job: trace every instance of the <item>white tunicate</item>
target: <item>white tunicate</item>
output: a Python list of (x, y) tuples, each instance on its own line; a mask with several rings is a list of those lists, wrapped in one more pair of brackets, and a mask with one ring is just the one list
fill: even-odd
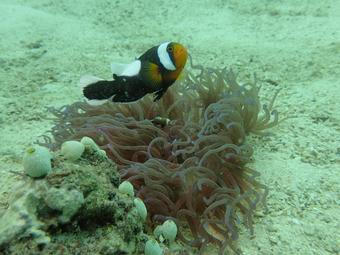
[(107, 155), (105, 150), (100, 149), (100, 148), (95, 142), (92, 138), (86, 136), (82, 138), (80, 142), (85, 146), (85, 149), (87, 152), (94, 153), (103, 158), (107, 158)]
[(83, 153), (85, 149), (85, 147), (81, 142), (75, 141), (67, 141), (63, 143), (61, 147), (61, 153), (66, 159), (71, 161), (75, 161), (79, 159)]
[(29, 147), (26, 151), (23, 158), (23, 165), (25, 173), (31, 177), (35, 178), (42, 177), (48, 174), (52, 169), (51, 161), (52, 157), (52, 155), (48, 149), (44, 147), (40, 146), (32, 146), (34, 147)]
[(167, 240), (170, 242), (173, 242), (175, 239), (177, 235), (177, 226), (173, 220), (166, 220), (162, 225), (162, 229), (161, 227), (162, 232), (162, 236)]
[(126, 195), (133, 196), (134, 194), (134, 188), (132, 184), (128, 181), (123, 181), (119, 186), (118, 188), (119, 192), (123, 193), (124, 194), (128, 194)]
[(158, 225), (158, 227), (157, 225), (153, 232), (154, 235), (158, 240), (162, 234), (162, 225)]
[(107, 155), (105, 150), (101, 149), (92, 138), (84, 136), (81, 140), (80, 142), (85, 146), (85, 151), (92, 154), (96, 154), (98, 157), (103, 159), (107, 159)]
[(98, 152), (98, 154), (102, 156), (102, 157), (106, 157), (107, 155), (105, 150), (100, 149)]
[(94, 151), (96, 152), (100, 150), (99, 146), (96, 144), (92, 138), (88, 137), (86, 137), (86, 136), (82, 138), (80, 142), (85, 146), (87, 150)]
[(143, 221), (145, 221), (147, 216), (147, 210), (143, 201), (139, 198), (135, 198), (134, 200), (134, 204), (140, 217)]
[(147, 255), (161, 255), (163, 254), (163, 250), (160, 246), (156, 240), (148, 240), (145, 245), (144, 254)]

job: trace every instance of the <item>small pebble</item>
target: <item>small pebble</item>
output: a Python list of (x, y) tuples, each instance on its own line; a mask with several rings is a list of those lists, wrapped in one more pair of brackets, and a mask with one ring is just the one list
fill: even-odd
[(270, 224), (272, 225), (268, 225), (267, 230), (270, 232), (277, 232), (278, 230), (278, 228), (276, 224)]
[(291, 218), (290, 221), (290, 223), (297, 225), (301, 225), (301, 223), (298, 219), (294, 218)]
[(305, 225), (303, 229), (304, 233), (308, 236), (313, 236), (315, 233), (315, 228), (313, 226), (309, 225)]
[(279, 242), (278, 238), (274, 236), (270, 236), (269, 239), (269, 241), (273, 244), (278, 244)]

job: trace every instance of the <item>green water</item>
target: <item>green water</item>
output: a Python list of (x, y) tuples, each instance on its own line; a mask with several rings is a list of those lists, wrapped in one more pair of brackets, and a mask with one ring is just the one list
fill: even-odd
[[(57, 154), (52, 171), (55, 175), (59, 171), (63, 177), (50, 177), (34, 180), (24, 175), (22, 160), (25, 150), (53, 128), (52, 113), (47, 108), (67, 105), (84, 100), (78, 81), (84, 75), (94, 75), (107, 80), (112, 79), (111, 62), (130, 63), (153, 46), (170, 41), (179, 42), (189, 51), (195, 65), (201, 65), (207, 68), (232, 68), (238, 75), (238, 81), (242, 84), (253, 80), (254, 73), (261, 87), (260, 98), (262, 103), (268, 102), (275, 92), (280, 90), (274, 106), (283, 121), (271, 129), (268, 136), (249, 134), (246, 141), (254, 150), (251, 161), (246, 165), (260, 173), (257, 180), (268, 187), (267, 208), (258, 207), (252, 220), (254, 231), (253, 236), (242, 216), (238, 228), (239, 238), (233, 243), (240, 254), (339, 254), (339, 185), (340, 117), (339, 113), (340, 77), (340, 35), (339, 0), (266, 1), (253, 0), (173, 1), (87, 1), (0, 0), (0, 129), (0, 254), (125, 254), (144, 251), (144, 245), (148, 239), (156, 238), (149, 223), (136, 222), (138, 215), (132, 210), (133, 198), (113, 197), (108, 182), (114, 191), (119, 182), (118, 176), (107, 182), (106, 170), (85, 174), (94, 159), (89, 157), (86, 162), (57, 165), (63, 161)], [(72, 195), (57, 197), (58, 205), (48, 205), (46, 194), (51, 194), (51, 186), (38, 186), (47, 180), (57, 186), (61, 178), (68, 184), (67, 189), (55, 193)], [(107, 199), (120, 205), (119, 210), (125, 211), (119, 219), (104, 213), (98, 221), (98, 204)], [(178, 239), (171, 245), (164, 241), (161, 247), (170, 254), (198, 254), (198, 250), (185, 245)], [(92, 213), (77, 207), (82, 195), (86, 198), (87, 187), (96, 187), (91, 202)], [(121, 235), (135, 226), (143, 232), (128, 232), (134, 242), (127, 242)], [(204, 254), (219, 254), (215, 244), (204, 250)], [(194, 69), (187, 62), (182, 79)], [(76, 211), (74, 215), (65, 209), (64, 202)], [(194, 110), (194, 106), (188, 109), (183, 108), (184, 114)], [(38, 190), (42, 196), (27, 195)], [(87, 213), (83, 219), (77, 218), (80, 212)], [(182, 80), (170, 88), (176, 88), (183, 84)], [(225, 254), (233, 253), (229, 247)], [(64, 175), (66, 170), (74, 173)], [(84, 189), (78, 192), (76, 187)]]

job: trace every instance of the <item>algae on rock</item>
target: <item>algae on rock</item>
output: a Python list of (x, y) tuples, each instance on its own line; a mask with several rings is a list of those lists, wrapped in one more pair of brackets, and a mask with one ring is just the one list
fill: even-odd
[[(72, 162), (66, 161), (60, 156), (55, 157), (52, 172), (43, 179), (35, 180), (24, 176), (11, 196), (10, 206), (0, 217), (0, 252), (7, 254), (36, 254), (43, 250), (43, 254), (55, 254), (56, 249), (61, 249), (72, 254), (75, 252), (87, 254), (91, 253), (112, 254), (117, 252), (128, 254), (141, 252), (148, 237), (143, 232), (144, 226), (134, 209), (133, 198), (119, 192), (118, 187), (120, 180), (115, 164), (101, 154), (91, 150), (86, 150), (79, 161)], [(80, 242), (86, 245), (73, 245)]]

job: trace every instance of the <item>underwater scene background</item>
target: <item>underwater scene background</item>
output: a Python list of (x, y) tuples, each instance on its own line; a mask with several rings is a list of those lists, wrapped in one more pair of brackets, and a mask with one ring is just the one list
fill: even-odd
[[(0, 254), (280, 254), (340, 254), (340, 248), (340, 112), (340, 15), (340, 2), (335, 0), (267, 1), (254, 0), (170, 1), (88, 1), (0, 0), (0, 37)], [(85, 104), (78, 80), (83, 74), (93, 74), (111, 80), (110, 62), (129, 63), (148, 49), (165, 41), (175, 41), (184, 44), (191, 56), (182, 75), (159, 102), (154, 103), (150, 95), (137, 102), (126, 104), (107, 104), (95, 107)], [(53, 151), (52, 170), (45, 178), (33, 179), (24, 173), (23, 156), (37, 142)], [(83, 140), (85, 150), (79, 160), (66, 160), (60, 153), (60, 145), (67, 140), (80, 140), (85, 136), (91, 137), (101, 148)], [(167, 219), (173, 220), (178, 228), (176, 240), (153, 231)], [(126, 179), (134, 185), (132, 197), (120, 184)], [(157, 240), (161, 247), (145, 251), (147, 240)], [(144, 203), (147, 209), (147, 216), (139, 212)]]

